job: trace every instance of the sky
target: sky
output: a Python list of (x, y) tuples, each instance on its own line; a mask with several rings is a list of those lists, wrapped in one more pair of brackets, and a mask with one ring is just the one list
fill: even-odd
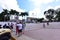
[(60, 0), (0, 0), (0, 11), (1, 13), (3, 9), (8, 9), (8, 10), (12, 9), (16, 10), (20, 12), (28, 12), (29, 13), (29, 17), (33, 17), (40, 18), (44, 17), (44, 11), (45, 11), (51, 8), (54, 9), (56, 9), (60, 7)]

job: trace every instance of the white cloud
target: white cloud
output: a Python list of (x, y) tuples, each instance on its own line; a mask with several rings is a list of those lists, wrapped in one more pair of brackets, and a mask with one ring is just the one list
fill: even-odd
[(50, 3), (54, 1), (58, 1), (56, 0), (28, 0), (31, 2), (36, 6), (40, 6), (42, 4), (46, 4)]
[[(41, 18), (41, 17), (44, 17), (44, 14), (41, 11), (43, 11), (43, 12), (49, 9), (54, 9), (55, 7), (52, 7), (52, 6), (47, 6), (45, 10), (41, 10), (41, 6), (42, 4), (48, 4), (48, 3), (52, 3), (52, 2), (58, 2), (59, 0), (29, 0), (31, 3), (34, 4), (35, 8), (32, 11), (30, 11), (30, 14), (33, 14), (33, 13), (31, 13), (31, 12), (34, 11), (34, 15), (36, 15), (36, 17), (40, 17)], [(30, 15), (30, 16), (33, 16), (33, 15)], [(60, 6), (59, 6), (60, 7)]]
[[(41, 18), (42, 16), (43, 17), (41, 13), (41, 10), (38, 8), (36, 8), (30, 11), (29, 12), (29, 17)], [(40, 17), (40, 16), (41, 16), (41, 17)]]
[(7, 10), (13, 9), (19, 11), (20, 12), (25, 10), (20, 9), (18, 3), (17, 5), (17, 0), (0, 0), (0, 8), (5, 9), (9, 9)]
[(55, 0), (57, 2), (60, 0)]
[(52, 6), (47, 6), (45, 10), (43, 11), (48, 11), (46, 10), (51, 9), (57, 10), (56, 9), (60, 8), (60, 5), (55, 6), (54, 7)]
[(60, 8), (60, 5), (59, 5), (54, 8), (56, 9)]
[[(47, 4), (58, 0), (29, 0), (33, 5), (34, 3), (34, 7), (35, 6), (33, 10), (30, 11), (30, 16), (34, 16), (32, 15), (34, 12), (35, 17), (41, 17), (39, 18), (44, 17), (43, 13), (40, 12), (42, 11), (46, 11), (44, 10), (41, 10), (41, 5), (43, 4)], [(45, 10), (50, 9), (48, 8), (54, 8), (50, 6), (47, 6), (49, 7)], [(33, 12), (33, 13), (32, 14), (32, 12)]]
[(49, 9), (55, 9), (55, 7), (49, 6), (48, 5), (44, 11), (47, 11)]

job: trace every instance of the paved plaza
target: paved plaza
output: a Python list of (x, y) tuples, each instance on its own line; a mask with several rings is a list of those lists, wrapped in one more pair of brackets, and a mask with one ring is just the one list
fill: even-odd
[(45, 26), (47, 27), (43, 28), (43, 23), (36, 23), (38, 24), (34, 23), (29, 23), (31, 24), (26, 24), (25, 31), (23, 35), (19, 37), (16, 36), (14, 31), (13, 34), (12, 32), (13, 36), (17, 39), (15, 40), (60, 40), (60, 23), (49, 23), (51, 24), (49, 26), (47, 26), (45, 22)]

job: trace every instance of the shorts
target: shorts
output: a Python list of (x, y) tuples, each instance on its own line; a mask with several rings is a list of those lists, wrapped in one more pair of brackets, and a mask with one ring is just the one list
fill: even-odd
[(22, 29), (19, 29), (21, 30), (17, 30), (20, 32), (22, 32)]

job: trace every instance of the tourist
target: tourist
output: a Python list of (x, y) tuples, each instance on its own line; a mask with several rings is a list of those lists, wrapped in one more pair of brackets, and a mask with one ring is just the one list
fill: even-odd
[(22, 32), (24, 35), (24, 32), (26, 24), (23, 20), (22, 25)]
[(22, 22), (21, 22), (17, 24), (18, 32), (18, 36), (22, 35)]
[(0, 30), (2, 28), (0, 23)]
[(43, 23), (43, 28), (45, 28), (45, 23)]
[(3, 28), (6, 28), (7, 25), (5, 24), (4, 23)]
[(12, 22), (10, 26), (12, 30), (13, 29), (13, 25), (14, 25)]
[(47, 25), (49, 25), (49, 22), (47, 22)]
[(18, 27), (17, 24), (19, 23), (16, 23), (16, 36), (18, 33)]
[(6, 27), (6, 28), (11, 29), (9, 22)]

